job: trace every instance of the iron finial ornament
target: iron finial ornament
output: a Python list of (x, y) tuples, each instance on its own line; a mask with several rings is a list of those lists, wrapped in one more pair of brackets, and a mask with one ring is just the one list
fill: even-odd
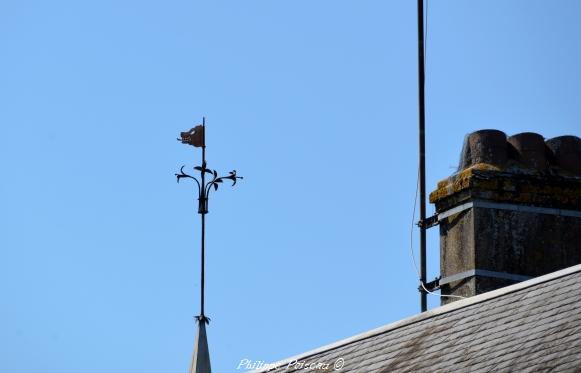
[(176, 173), (178, 184), (181, 178), (189, 178), (195, 180), (198, 190), (198, 198), (199, 202), (198, 209), (199, 214), (208, 214), (208, 198), (211, 190), (213, 189), (217, 192), (219, 184), (223, 183), (224, 180), (232, 180), (232, 186), (236, 185), (237, 179), (242, 179), (244, 178), (236, 175), (236, 170), (230, 171), (228, 176), (218, 176), (217, 170), (212, 170), (206, 167), (206, 163), (202, 162), (203, 166), (198, 166), (194, 167), (194, 170), (199, 171), (202, 175), (206, 173), (210, 174), (212, 178), (209, 183), (204, 183), (204, 177), (201, 177), (202, 181), (201, 183), (197, 178), (185, 173), (183, 170), (185, 166), (180, 167), (180, 174)]
[(184, 144), (188, 144), (197, 147), (205, 147), (204, 134), (205, 125), (197, 125), (188, 131), (180, 133), (180, 139), (176, 139)]
[[(192, 168), (200, 173), (199, 179), (189, 174), (184, 171), (185, 165), (181, 167), (179, 173), (175, 174), (178, 183), (184, 178), (194, 180), (197, 187), (198, 203), (198, 212), (201, 216), (201, 283), (200, 306), (200, 314), (195, 317), (198, 325), (198, 332), (196, 338), (190, 373), (211, 373), (210, 361), (206, 330), (206, 325), (208, 325), (210, 320), (205, 314), (205, 215), (209, 212), (208, 207), (208, 198), (212, 190), (217, 191), (220, 184), (227, 180), (231, 181), (233, 187), (239, 179), (243, 179), (243, 177), (237, 175), (236, 170), (230, 171), (228, 175), (224, 176), (219, 176), (218, 172), (207, 167), (205, 156), (205, 152), (206, 148), (205, 139), (206, 130), (204, 117), (201, 125), (197, 125), (188, 131), (180, 133), (180, 138), (176, 139), (184, 144), (202, 148), (202, 165)], [(206, 175), (210, 178), (208, 182), (206, 180)]]

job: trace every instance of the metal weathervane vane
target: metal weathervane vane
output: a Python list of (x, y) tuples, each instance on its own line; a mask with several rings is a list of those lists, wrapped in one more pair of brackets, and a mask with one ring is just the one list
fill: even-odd
[[(199, 179), (184, 172), (184, 166), (181, 167), (180, 172), (175, 174), (178, 182), (183, 178), (193, 179), (197, 185), (198, 197), (198, 212), (201, 216), (201, 291), (200, 314), (196, 317), (198, 325), (198, 332), (196, 339), (190, 373), (211, 373), (209, 352), (205, 327), (209, 323), (210, 319), (204, 313), (205, 297), (205, 216), (208, 212), (208, 199), (209, 195), (212, 190), (217, 191), (220, 184), (227, 180), (232, 181), (232, 187), (236, 184), (237, 180), (243, 178), (236, 175), (236, 170), (230, 171), (228, 176), (218, 176), (218, 171), (207, 168), (205, 156), (205, 116), (201, 124), (186, 132), (181, 132), (178, 141), (184, 144), (202, 148), (202, 165), (193, 168), (200, 173)], [(210, 180), (206, 182), (206, 176), (209, 176)]]

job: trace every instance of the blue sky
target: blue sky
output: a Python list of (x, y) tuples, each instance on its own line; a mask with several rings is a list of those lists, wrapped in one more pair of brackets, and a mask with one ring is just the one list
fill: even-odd
[[(235, 371), (240, 359), (275, 361), (418, 313), (417, 278), (410, 257), (410, 226), (417, 170), (416, 10), (414, 1), (143, 1), (23, 1), (0, 3), (0, 109), (2, 176), (0, 184), (0, 284), (0, 372), (186, 372), (190, 361), (199, 304), (199, 225), (192, 185), (175, 183), (174, 173), (185, 163), (189, 168), (199, 163), (200, 151), (177, 143), (176, 136), (206, 116), (208, 165), (224, 172), (235, 168), (245, 179), (234, 188), (225, 187), (211, 197), (207, 236), (207, 313), (212, 319), (208, 332), (213, 366), (216, 372)], [(464, 135), (479, 128), (498, 128), (510, 134), (533, 130), (548, 138), (565, 134), (581, 135), (580, 3), (576, 1), (504, 0), (430, 1), (427, 53), (427, 119), (428, 191), (456, 168)], [(438, 274), (438, 231), (431, 231), (429, 246), (430, 279)]]

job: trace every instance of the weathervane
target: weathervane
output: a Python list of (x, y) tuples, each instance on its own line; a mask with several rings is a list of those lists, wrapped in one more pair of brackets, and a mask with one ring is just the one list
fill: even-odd
[[(205, 116), (201, 125), (198, 125), (186, 132), (181, 132), (178, 140), (182, 143), (202, 148), (202, 165), (193, 168), (200, 173), (200, 181), (199, 179), (184, 172), (184, 165), (180, 169), (180, 173), (175, 174), (178, 184), (181, 178), (193, 179), (196, 183), (198, 190), (198, 212), (201, 216), (201, 291), (200, 314), (196, 317), (198, 325), (198, 333), (196, 339), (192, 363), (189, 373), (211, 373), (209, 354), (205, 326), (210, 320), (205, 314), (204, 310), (205, 300), (205, 220), (205, 216), (208, 212), (208, 198), (211, 190), (217, 191), (219, 186), (224, 180), (228, 180), (232, 181), (232, 186), (236, 185), (237, 179), (243, 179), (236, 174), (236, 170), (231, 171), (228, 176), (218, 176), (218, 171), (207, 168), (205, 156)], [(206, 183), (206, 173), (210, 176), (211, 180)]]

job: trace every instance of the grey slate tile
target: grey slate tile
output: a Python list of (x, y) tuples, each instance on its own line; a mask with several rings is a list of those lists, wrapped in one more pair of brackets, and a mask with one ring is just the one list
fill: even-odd
[[(581, 265), (576, 270), (570, 273), (516, 288), (507, 287), (506, 292), (491, 298), (478, 296), (470, 300), (462, 300), (465, 304), (441, 313), (427, 314), (425, 318), (419, 317), (379, 332), (375, 335), (364, 335), (348, 343), (300, 358), (305, 362), (334, 362), (341, 357), (346, 362), (341, 372), (383, 373), (430, 372), (581, 372)], [(272, 372), (301, 372), (306, 370), (289, 370), (281, 368)]]

